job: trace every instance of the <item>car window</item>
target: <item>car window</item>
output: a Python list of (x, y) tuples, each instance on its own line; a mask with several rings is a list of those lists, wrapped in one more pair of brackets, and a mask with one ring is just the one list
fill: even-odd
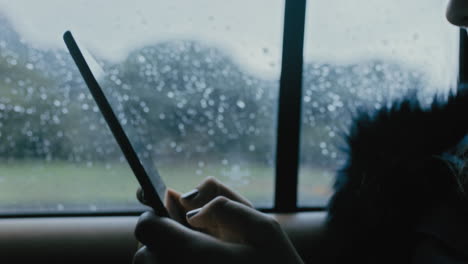
[(381, 108), (391, 99), (400, 98), (412, 90), (418, 90), (418, 95), (423, 102), (429, 102), (435, 94), (445, 95), (457, 81), (458, 65), (458, 30), (444, 20), (445, 1), (436, 0), (392, 1), (358, 0), (354, 1), (340, 0), (336, 1), (319, 0), (307, 2), (304, 55), (305, 59), (303, 70), (303, 110), (301, 156), (299, 183), (299, 206), (323, 206), (331, 195), (333, 175), (343, 162), (346, 154), (339, 148), (344, 146), (343, 137), (354, 113), (359, 109), (373, 110)]
[(0, 213), (37, 212), (94, 212), (139, 209), (135, 196), (137, 183), (64, 45), (61, 36), (66, 30), (71, 30), (99, 61), (109, 74), (110, 82), (121, 100), (132, 106), (125, 110), (132, 116), (142, 116), (153, 141), (147, 142), (146, 149), (157, 157), (156, 166), (169, 187), (185, 192), (194, 187), (206, 176), (214, 176), (238, 190), (260, 207), (271, 207), (273, 203), (274, 167), (278, 89), (281, 60), (281, 49), (284, 2), (279, 0), (227, 1), (204, 0), (200, 1), (64, 1), (46, 0), (38, 2), (22, 0), (14, 1), (1, 0), (0, 6)]
[[(168, 186), (184, 192), (190, 190), (206, 176), (215, 176), (252, 200), (257, 207), (268, 208), (273, 206), (278, 93), (281, 65), (284, 1), (189, 1), (185, 0), (163, 1), (63, 1), (49, 0), (38, 2), (0, 0), (0, 213), (43, 212), (93, 212), (141, 210), (134, 197), (137, 184), (125, 160), (64, 46), (61, 36), (65, 30), (70, 30), (93, 54), (108, 73), (117, 97), (128, 106), (122, 113), (133, 118), (149, 135), (145, 150), (158, 158), (155, 162)], [(324, 207), (330, 195), (333, 176), (344, 160), (342, 136), (357, 109), (377, 109), (385, 106), (385, 100), (399, 97), (416, 88), (422, 101), (427, 102), (437, 93), (445, 94), (456, 83), (458, 62), (458, 30), (444, 21), (445, 0), (387, 1), (360, 0), (355, 2), (339, 1), (307, 1), (303, 75), (301, 155), (298, 198), (300, 207)]]

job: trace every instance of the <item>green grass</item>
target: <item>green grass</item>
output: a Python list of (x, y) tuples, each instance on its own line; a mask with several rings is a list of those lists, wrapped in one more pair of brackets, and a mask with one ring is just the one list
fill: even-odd
[[(23, 162), (4, 163), (0, 164), (0, 211), (4, 208), (11, 209), (17, 207), (34, 209), (44, 207), (64, 210), (71, 205), (84, 207), (93, 211), (107, 206), (136, 205), (135, 193), (138, 185), (128, 165), (124, 163), (104, 164), (75, 164), (64, 162), (54, 162), (48, 163), (31, 161)], [(273, 168), (258, 165), (242, 167), (206, 164), (202, 166), (194, 163), (181, 163), (171, 165), (159, 166), (160, 173), (168, 186), (181, 192), (185, 192), (191, 190), (207, 176), (214, 176), (244, 195), (259, 206), (271, 206), (273, 202), (274, 183)], [(316, 205), (317, 201), (323, 204), (323, 200), (329, 195), (330, 178), (321, 171), (308, 168), (304, 168), (301, 172), (300, 181), (300, 195), (299, 199), (301, 205)]]

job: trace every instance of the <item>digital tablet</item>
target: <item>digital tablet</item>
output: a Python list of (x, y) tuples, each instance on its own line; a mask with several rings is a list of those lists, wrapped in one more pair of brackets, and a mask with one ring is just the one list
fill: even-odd
[(125, 122), (125, 114), (121, 112), (125, 107), (125, 100), (120, 100), (118, 95), (115, 94), (116, 89), (110, 85), (112, 82), (106, 81), (109, 77), (99, 64), (83, 46), (79, 46), (70, 31), (66, 31), (63, 37), (66, 45), (84, 80), (88, 87), (112, 133), (119, 145), (134, 174), (142, 188), (146, 202), (152, 207), (157, 215), (168, 217), (169, 215), (163, 203), (166, 192), (166, 187), (159, 174), (156, 168), (154, 159), (145, 149), (147, 146), (144, 139), (138, 129), (130, 122)]

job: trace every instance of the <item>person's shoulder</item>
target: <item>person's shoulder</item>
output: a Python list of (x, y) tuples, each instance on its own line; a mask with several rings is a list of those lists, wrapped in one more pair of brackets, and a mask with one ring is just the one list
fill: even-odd
[(413, 261), (414, 264), (425, 263), (468, 263), (468, 203), (456, 200), (442, 202), (438, 204), (424, 215), (416, 230), (417, 238), (414, 250)]
[(411, 263), (414, 264), (455, 264), (468, 263), (468, 258), (462, 255), (456, 250), (455, 250), (439, 239), (435, 237), (431, 236), (425, 236), (420, 239), (417, 243)]

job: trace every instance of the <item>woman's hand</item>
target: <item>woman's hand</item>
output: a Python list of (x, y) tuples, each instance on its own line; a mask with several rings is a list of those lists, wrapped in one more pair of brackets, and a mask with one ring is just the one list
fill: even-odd
[[(222, 196), (252, 208), (252, 204), (248, 200), (226, 186), (214, 178), (212, 177), (208, 177), (193, 190), (185, 194), (181, 194), (171, 189), (168, 188), (165, 199), (165, 205), (171, 218), (183, 224), (187, 224), (185, 216), (188, 212), (202, 207), (217, 197)], [(146, 204), (142, 190), (138, 188), (137, 197), (141, 203)]]
[[(147, 246), (140, 249), (137, 253), (134, 260), (134, 264), (165, 263), (241, 263), (245, 264), (252, 263), (303, 263), (288, 238), (275, 219), (258, 211), (240, 202), (233, 201), (221, 195), (210, 201), (200, 208), (189, 212), (186, 217), (186, 221), (193, 229), (185, 226), (173, 220), (156, 216), (153, 212), (147, 212), (142, 215), (137, 225), (135, 233), (138, 240)], [(201, 202), (204, 196), (199, 196)]]
[[(275, 219), (253, 209), (249, 201), (210, 176), (202, 182), (197, 188), (185, 194), (181, 194), (173, 190), (168, 190), (165, 201), (166, 206), (172, 219), (158, 217), (152, 212), (146, 212), (140, 218), (135, 231), (137, 239), (145, 245), (137, 253), (134, 260), (135, 264), (160, 263), (185, 263), (189, 261), (196, 263), (262, 263), (266, 262), (275, 263), (303, 263), (288, 238)], [(139, 190), (137, 194), (138, 199), (144, 203), (143, 193)]]

